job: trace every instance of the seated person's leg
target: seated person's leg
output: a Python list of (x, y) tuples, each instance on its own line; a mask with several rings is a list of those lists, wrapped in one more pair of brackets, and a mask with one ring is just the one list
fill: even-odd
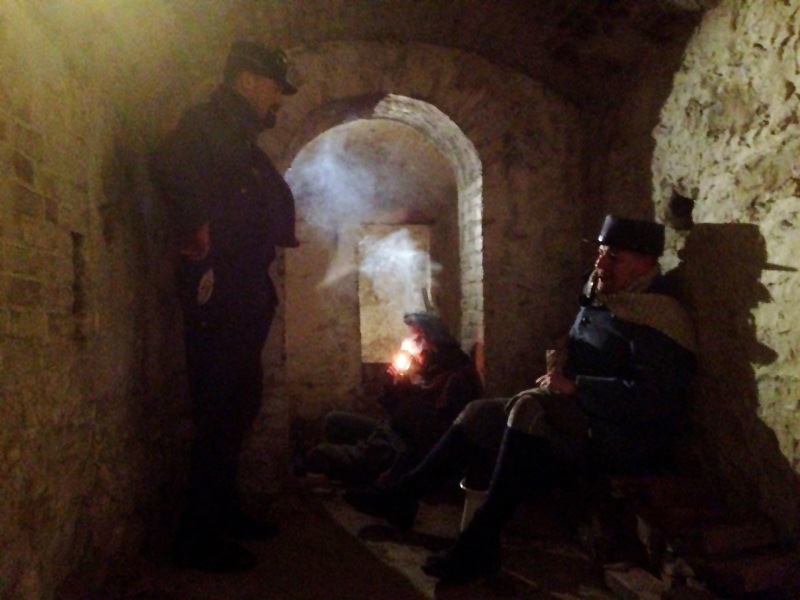
[(451, 478), (463, 474), (464, 470), (475, 464), (484, 464), (494, 461), (486, 458), (487, 454), (493, 458), (503, 431), (505, 419), (503, 411), (504, 399), (474, 401), (465, 409), (418, 467), (402, 477), (395, 483), (386, 488), (347, 491), (343, 498), (361, 512), (386, 519), (391, 524), (403, 529), (412, 528), (419, 499), (438, 489)]
[(352, 484), (362, 484), (374, 481), (379, 474), (391, 466), (396, 456), (396, 450), (388, 440), (374, 434), (380, 429), (381, 423), (376, 419), (343, 412), (333, 412), (326, 417), (325, 426), (326, 441), (311, 449), (305, 458), (304, 467), (306, 471), (325, 475), (333, 479)]
[(355, 481), (363, 481), (367, 476), (367, 472), (364, 466), (363, 450), (357, 445), (352, 445), (321, 443), (309, 451), (305, 459), (305, 468), (308, 473), (325, 475), (331, 479), (348, 482)]
[(469, 525), (459, 536), (454, 546), (444, 552), (429, 559), (423, 568), (428, 575), (449, 580), (465, 580), (496, 571), (500, 565), (500, 537), (502, 530), (513, 516), (519, 503), (533, 491), (542, 491), (551, 485), (557, 462), (553, 447), (556, 440), (540, 435), (550, 428), (541, 421), (547, 421), (546, 406), (539, 394), (532, 394), (518, 399), (510, 415), (484, 504), (478, 509)]
[(325, 441), (332, 444), (343, 444), (354, 445), (361, 441), (368, 439), (380, 422), (374, 418), (343, 411), (333, 411), (326, 415), (324, 423), (324, 433)]
[(467, 460), (465, 474), (468, 486), (472, 489), (485, 490), (489, 487), (492, 474), (499, 452), (508, 417), (505, 410), (507, 399), (503, 398), (477, 400), (472, 402), (460, 413), (455, 422), (461, 426), (473, 450)]

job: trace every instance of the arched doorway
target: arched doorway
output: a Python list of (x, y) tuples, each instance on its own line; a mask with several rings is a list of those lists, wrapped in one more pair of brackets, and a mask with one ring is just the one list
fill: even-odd
[[(431, 104), (391, 94), (378, 101), (370, 117), (350, 120), (325, 131), (299, 150), (286, 176), (297, 197), (302, 247), (286, 255), (286, 379), (295, 418), (317, 418), (334, 407), (369, 411), (370, 368), (381, 368), (381, 342), (398, 346), (406, 331), (401, 319), (404, 312), (423, 309), (436, 310), (454, 334), (461, 334), (466, 349), (482, 339), (482, 323), (480, 221), (480, 163), (474, 148), (453, 122)], [(420, 284), (410, 281), (411, 262), (421, 262), (427, 283)], [(394, 302), (405, 288), (411, 288), (407, 300)], [(390, 293), (384, 289), (388, 285), (400, 286)]]

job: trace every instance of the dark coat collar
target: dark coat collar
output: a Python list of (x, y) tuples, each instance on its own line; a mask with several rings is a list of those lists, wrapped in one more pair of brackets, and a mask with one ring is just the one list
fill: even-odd
[(234, 120), (242, 131), (242, 135), (255, 142), (263, 129), (263, 124), (257, 112), (247, 99), (234, 89), (226, 84), (221, 84), (213, 93), (210, 98), (212, 105), (216, 106), (220, 111)]

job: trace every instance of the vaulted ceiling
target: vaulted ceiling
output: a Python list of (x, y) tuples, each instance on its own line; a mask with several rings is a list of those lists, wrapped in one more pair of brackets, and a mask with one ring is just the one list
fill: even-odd
[[(219, 62), (234, 37), (249, 36), (289, 48), (333, 41), (412, 41), (462, 49), (479, 54), (494, 63), (518, 71), (540, 81), (579, 106), (610, 106), (641, 71), (680, 51), (702, 14), (716, 0), (155, 0), (87, 2), (83, 0), (27, 0), (21, 5), (39, 20), (47, 22), (54, 39), (69, 47), (75, 57), (73, 66), (77, 72), (88, 72), (92, 79), (116, 78), (115, 88), (126, 87), (138, 105), (145, 97), (168, 93), (219, 69)], [(186, 84), (173, 83), (185, 77)]]
[[(280, 42), (311, 44), (334, 40), (414, 41), (459, 48), (475, 52), (499, 65), (506, 66), (544, 82), (563, 96), (578, 104), (608, 102), (645, 61), (658, 60), (659, 55), (675, 44), (682, 45), (712, 0), (368, 0), (346, 2), (332, 0), (273, 3), (256, 0), (249, 0), (229, 5), (240, 16), (247, 15), (253, 25)], [(264, 28), (267, 23), (276, 25), (274, 29)]]

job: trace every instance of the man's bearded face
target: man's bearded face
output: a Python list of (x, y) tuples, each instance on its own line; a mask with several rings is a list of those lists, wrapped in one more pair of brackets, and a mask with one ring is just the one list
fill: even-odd
[(261, 119), (262, 127), (265, 129), (274, 127), (277, 120), (277, 114), (281, 107), (283, 99), (283, 95), (279, 86), (273, 79), (261, 76), (255, 76), (255, 80), (251, 97), (249, 98), (251, 103)]
[(595, 264), (595, 268), (598, 279), (597, 291), (606, 294), (611, 294), (626, 290), (639, 278), (645, 275), (655, 266), (654, 257), (613, 247), (604, 245), (599, 247)]

